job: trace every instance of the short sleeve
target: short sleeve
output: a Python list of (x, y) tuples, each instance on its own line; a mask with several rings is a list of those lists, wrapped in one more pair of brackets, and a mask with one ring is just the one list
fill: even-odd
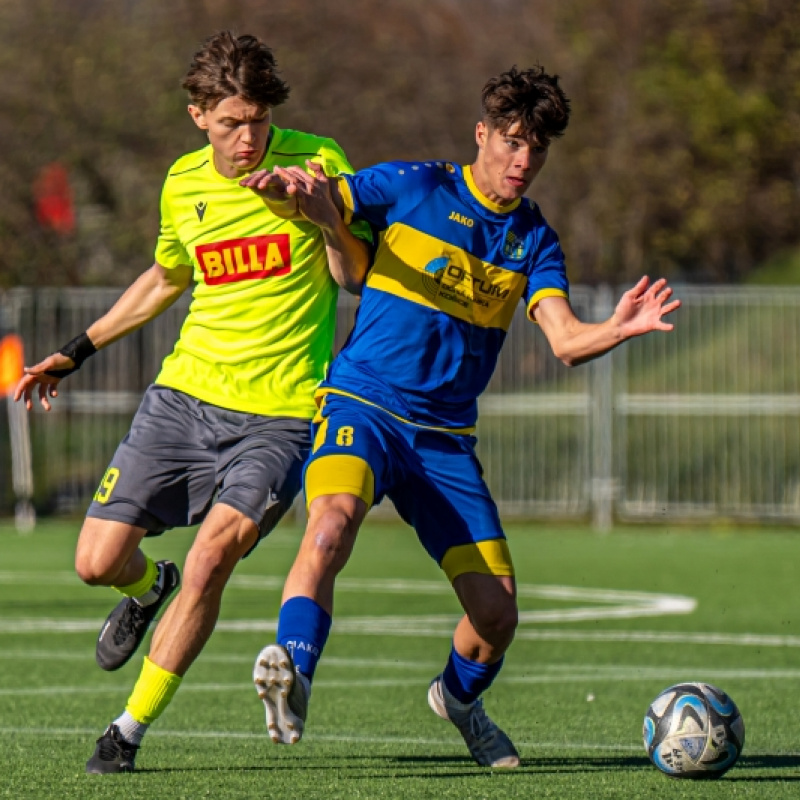
[(565, 258), (557, 235), (554, 230), (545, 223), (540, 230), (538, 245), (533, 256), (533, 263), (524, 294), (528, 318), (534, 320), (533, 311), (540, 300), (546, 297), (558, 296), (568, 298), (569, 286), (566, 274)]
[(167, 269), (173, 269), (179, 266), (192, 264), (192, 260), (180, 241), (172, 217), (166, 183), (161, 196), (161, 225), (155, 253), (155, 261)]
[(362, 218), (378, 229), (386, 229), (396, 219), (423, 200), (442, 181), (444, 166), (431, 163), (387, 162), (359, 171), (354, 175), (345, 176), (340, 183), (340, 189), (344, 203), (346, 220), (351, 217)]

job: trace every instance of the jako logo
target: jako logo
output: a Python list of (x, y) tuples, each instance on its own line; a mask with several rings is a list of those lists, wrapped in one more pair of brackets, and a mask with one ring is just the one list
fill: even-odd
[(463, 215), (453, 211), (448, 218), (450, 220), (455, 221), (471, 229), (474, 225), (474, 220)]
[(195, 251), (199, 265), (203, 272), (207, 286), (253, 279), (272, 277), (288, 274), (291, 270), (291, 256), (289, 234), (277, 234), (243, 238), (198, 246)]

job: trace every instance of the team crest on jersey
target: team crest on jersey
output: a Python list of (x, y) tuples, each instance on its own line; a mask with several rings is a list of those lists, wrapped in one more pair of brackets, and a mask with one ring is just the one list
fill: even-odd
[(195, 208), (199, 221), (202, 222), (207, 208), (207, 202), (203, 201), (199, 201), (195, 204)]
[(257, 236), (199, 245), (195, 251), (198, 264), (203, 273), (206, 285), (216, 285), (254, 279), (273, 277), (288, 274), (291, 270), (291, 258), (290, 239), (288, 233)]
[(516, 236), (513, 231), (509, 230), (504, 240), (502, 251), (504, 256), (510, 260), (515, 261), (520, 261), (524, 259), (527, 253), (527, 241)]

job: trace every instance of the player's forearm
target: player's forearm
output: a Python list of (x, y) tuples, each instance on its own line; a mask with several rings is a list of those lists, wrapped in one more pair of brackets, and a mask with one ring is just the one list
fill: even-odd
[(262, 200), (269, 210), (273, 214), (281, 219), (288, 220), (301, 220), (304, 218), (299, 208), (296, 194), (278, 199), (266, 197), (265, 195), (261, 195)]
[(95, 347), (100, 349), (136, 330), (161, 313), (174, 303), (187, 287), (182, 283), (171, 282), (164, 277), (165, 270), (156, 264), (151, 269), (142, 274), (123, 294), (107, 313), (93, 323), (86, 332)]
[(337, 284), (351, 294), (360, 295), (369, 266), (370, 253), (366, 243), (353, 235), (340, 219), (337, 224), (332, 227), (321, 228), (326, 246), (330, 272)]
[(586, 323), (576, 320), (562, 332), (560, 336), (550, 342), (555, 356), (561, 360), (564, 364), (571, 367), (581, 365), (607, 353), (626, 340), (626, 336), (613, 317), (601, 323)]

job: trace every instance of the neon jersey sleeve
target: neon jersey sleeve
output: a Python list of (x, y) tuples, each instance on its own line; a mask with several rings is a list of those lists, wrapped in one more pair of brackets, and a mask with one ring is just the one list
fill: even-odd
[(345, 221), (349, 222), (353, 218), (362, 218), (377, 228), (383, 230), (399, 217), (417, 205), (441, 183), (445, 165), (437, 164), (441, 169), (423, 169), (421, 164), (410, 162), (388, 162), (361, 170), (354, 175), (343, 176), (339, 184), (345, 210)]
[(569, 287), (566, 271), (565, 258), (557, 235), (554, 230), (545, 223), (542, 227), (537, 247), (533, 255), (533, 264), (523, 296), (529, 319), (534, 320), (533, 312), (537, 303), (545, 297), (558, 296), (568, 298)]
[(161, 196), (160, 211), (161, 215), (161, 225), (155, 253), (155, 262), (168, 269), (173, 269), (179, 266), (193, 264), (192, 260), (179, 239), (173, 220), (165, 183)]
[(337, 176), (342, 173), (353, 173), (353, 169), (343, 151), (335, 141), (329, 138), (324, 140), (318, 149), (318, 153), (309, 160), (320, 163), (323, 167), (325, 174), (329, 177)]

